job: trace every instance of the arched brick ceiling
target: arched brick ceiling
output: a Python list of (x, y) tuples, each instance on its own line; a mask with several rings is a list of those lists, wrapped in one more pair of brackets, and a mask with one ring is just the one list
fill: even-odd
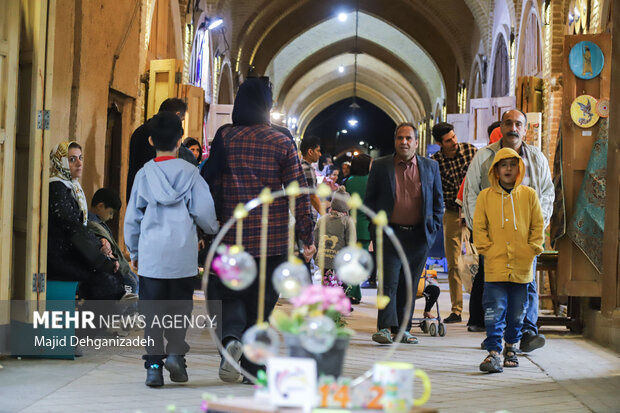
[[(308, 68), (312, 68), (336, 56), (348, 53), (352, 50), (355, 38), (351, 37), (332, 44), (316, 52), (297, 64), (276, 92), (275, 102), (279, 105), (283, 103), (290, 90), (299, 80), (303, 76), (308, 72)], [(401, 74), (413, 87), (419, 94), (424, 108), (428, 111), (432, 110), (432, 106), (431, 97), (425, 88), (421, 78), (404, 62), (399, 57), (390, 51), (371, 41), (364, 39), (358, 39), (358, 49), (361, 53), (372, 56), (385, 63)]]
[[(376, 91), (377, 95), (390, 100), (392, 104), (400, 108), (400, 113), (409, 121), (418, 121), (424, 117), (425, 109), (417, 92), (401, 74), (383, 62), (371, 56), (361, 54), (358, 58), (358, 79), (357, 84), (358, 88), (364, 87)], [(332, 89), (336, 89), (344, 84), (353, 84), (354, 75), (353, 64), (354, 56), (350, 54), (344, 54), (328, 60), (309, 71), (296, 83), (284, 101), (281, 109), (289, 116), (297, 116), (316, 99)], [(336, 70), (339, 65), (345, 66), (345, 72), (341, 74)], [(371, 99), (366, 99), (379, 106), (378, 102)]]
[[(311, 120), (321, 112), (332, 104), (352, 96), (353, 88), (353, 82), (332, 88), (328, 88), (322, 93), (315, 94), (308, 102), (299, 117), (298, 126), (299, 135), (303, 135)], [(358, 85), (357, 90), (358, 96), (374, 104), (386, 113), (397, 124), (404, 121), (410, 121), (412, 117), (402, 112), (402, 107), (397, 106), (392, 99), (383, 95), (379, 92), (365, 85)]]
[[(433, 102), (437, 99), (443, 100), (445, 96), (445, 90), (443, 80), (435, 63), (423, 49), (409, 38), (395, 28), (376, 18), (360, 12), (359, 17), (359, 38), (373, 42), (387, 50), (398, 51), (400, 59), (409, 67), (409, 72), (414, 71), (423, 82), (417, 86), (422, 88), (421, 93), (428, 95)], [(297, 67), (304, 67), (299, 64), (313, 54), (334, 43), (339, 42), (355, 33), (355, 12), (349, 13), (347, 22), (341, 22), (335, 17), (313, 27), (294, 39), (279, 51), (269, 65), (266, 73), (271, 76), (277, 94), (281, 85)], [(313, 66), (308, 65), (304, 68), (309, 71)]]
[[(392, 0), (388, 1), (360, 0), (359, 5), (360, 10), (387, 22), (420, 44), (431, 56), (436, 63), (445, 81), (448, 111), (456, 109), (456, 74), (458, 65), (462, 77), (468, 73), (469, 67), (465, 63), (470, 60), (468, 43), (476, 24), (470, 10), (463, 0), (453, 0), (447, 8), (444, 2), (431, 2), (420, 0)], [(247, 18), (243, 25), (234, 24), (241, 29), (235, 28), (233, 47), (240, 64), (239, 70), (244, 72), (251, 59), (259, 73), (264, 72), (268, 64), (280, 49), (293, 39), (310, 28), (333, 17), (338, 11), (337, 7), (354, 9), (356, 1), (346, 0), (336, 4), (328, 0), (299, 0), (294, 2), (279, 0), (260, 2), (249, 0), (236, 0), (225, 4), (243, 13)], [(252, 13), (246, 12), (251, 5), (255, 6)]]

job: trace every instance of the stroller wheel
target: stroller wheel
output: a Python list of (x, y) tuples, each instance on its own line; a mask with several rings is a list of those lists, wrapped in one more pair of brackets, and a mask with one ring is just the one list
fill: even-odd
[(446, 328), (444, 323), (439, 323), (438, 328), (438, 334), (440, 337), (444, 337), (446, 334)]
[(428, 333), (428, 324), (427, 320), (422, 320), (420, 324), (420, 327), (423, 333)]
[(432, 336), (436, 336), (437, 334), (437, 325), (435, 323), (431, 323), (429, 327), (429, 334)]

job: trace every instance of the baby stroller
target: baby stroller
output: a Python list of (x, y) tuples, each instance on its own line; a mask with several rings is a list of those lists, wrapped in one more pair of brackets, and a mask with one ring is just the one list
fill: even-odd
[(437, 281), (437, 272), (434, 270), (429, 270), (425, 269), (420, 278), (416, 296), (415, 298), (424, 297), (426, 304), (424, 313), (427, 313), (435, 305), (437, 312), (437, 317), (433, 318), (412, 318), (412, 322), (418, 323), (420, 328), (424, 333), (428, 333), (432, 336), (438, 336), (442, 337), (446, 335), (446, 327), (441, 318), (438, 303), (438, 298), (440, 290)]

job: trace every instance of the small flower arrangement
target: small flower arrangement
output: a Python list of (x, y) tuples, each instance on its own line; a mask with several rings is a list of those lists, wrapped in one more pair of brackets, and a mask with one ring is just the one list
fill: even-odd
[(291, 299), (294, 308), (290, 315), (279, 309), (274, 309), (270, 318), (272, 325), (281, 332), (295, 335), (299, 333), (302, 325), (308, 317), (326, 316), (332, 319), (336, 325), (337, 329), (337, 336), (341, 337), (346, 336), (351, 336), (354, 332), (350, 329), (346, 327), (346, 322), (343, 317), (351, 312), (351, 303), (341, 287), (335, 287), (315, 285), (308, 285), (299, 296)]

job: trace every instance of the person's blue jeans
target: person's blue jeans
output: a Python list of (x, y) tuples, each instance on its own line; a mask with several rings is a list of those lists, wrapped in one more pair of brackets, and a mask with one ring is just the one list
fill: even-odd
[(522, 333), (527, 332), (534, 335), (538, 334), (538, 329), (537, 325), (539, 300), (537, 289), (536, 274), (537, 257), (535, 257), (533, 264), (533, 281), (527, 284), (527, 305), (525, 317), (523, 324)]
[(521, 338), (521, 332), (528, 302), (528, 284), (523, 284), (508, 282), (485, 282), (484, 286), (483, 301), (483, 305), (485, 313), (485, 325), (487, 337), (484, 341), (485, 348), (489, 351), (502, 352), (502, 337), (506, 343), (511, 344), (517, 343)]

